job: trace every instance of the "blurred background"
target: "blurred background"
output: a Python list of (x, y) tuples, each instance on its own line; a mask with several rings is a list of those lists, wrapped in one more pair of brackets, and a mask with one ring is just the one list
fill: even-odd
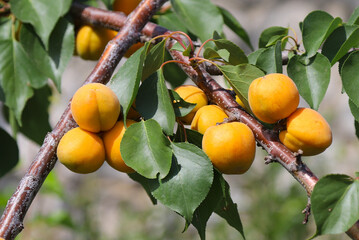
[[(86, 175), (74, 174), (60, 164), (56, 164), (53, 172), (49, 175), (39, 193), (34, 200), (25, 219), (25, 228), (16, 239), (23, 240), (63, 239), (86, 240), (141, 240), (200, 239), (193, 226), (183, 233), (185, 223), (180, 216), (160, 204), (153, 206), (142, 187), (133, 181), (125, 174), (117, 172), (105, 164), (97, 172)], [(264, 165), (265, 152), (258, 148), (256, 158), (251, 169), (245, 175), (225, 176), (230, 185), (233, 200), (237, 203), (247, 239), (252, 240), (306, 239), (315, 233), (315, 224), (311, 216), (307, 225), (301, 224), (304, 217), (301, 212), (305, 207), (307, 202), (306, 193), (294, 179), (278, 164)], [(299, 1), (269, 0), (211, 0), (215, 3), (227, 9), (235, 16), (250, 35), (253, 46), (257, 46), (260, 33), (265, 29), (272, 26), (291, 27), (300, 36), (299, 24), (310, 11), (322, 9), (335, 17), (341, 17), (345, 22), (359, 3), (354, 0), (303, 0)], [(341, 94), (341, 84), (336, 66), (334, 66), (328, 91), (319, 109), (333, 129), (333, 145), (323, 153), (314, 157), (306, 157), (304, 160), (314, 173), (319, 177), (332, 173), (340, 173), (354, 176), (354, 172), (358, 170), (359, 142), (355, 135), (354, 120), (349, 110), (347, 97)], [(67, 105), (68, 101), (92, 70), (97, 62), (85, 61), (77, 57), (73, 57), (62, 79), (62, 93), (54, 92), (50, 109), (50, 124), (54, 126)], [(7, 201), (12, 194), (38, 150), (39, 146), (20, 135), (18, 139), (21, 161), (15, 169), (0, 179), (0, 213), (2, 213)], [(207, 240), (228, 240), (241, 239), (241, 236), (222, 219), (214, 215), (208, 221), (207, 232)], [(245, 44), (227, 29), (227, 37), (244, 49), (246, 53), (251, 53)], [(316, 239), (350, 239), (344, 234), (331, 236), (323, 236)], [(302, 99), (300, 106), (307, 106)], [(2, 119), (0, 124), (8, 128)]]

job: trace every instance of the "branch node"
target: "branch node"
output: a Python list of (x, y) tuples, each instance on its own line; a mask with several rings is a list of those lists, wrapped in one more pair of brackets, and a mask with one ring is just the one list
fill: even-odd
[(265, 156), (264, 159), (265, 164), (268, 165), (271, 163), (277, 162), (277, 160), (271, 155), (267, 155), (269, 156)]

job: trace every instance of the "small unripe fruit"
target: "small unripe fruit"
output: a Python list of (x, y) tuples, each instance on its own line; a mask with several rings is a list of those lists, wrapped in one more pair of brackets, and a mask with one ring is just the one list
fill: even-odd
[(90, 173), (95, 171), (101, 167), (104, 162), (105, 158), (105, 151), (102, 139), (94, 133), (88, 132), (78, 127), (73, 129), (72, 129), (65, 134), (60, 141), (57, 148), (57, 156), (60, 162), (73, 172), (80, 173)]
[(215, 167), (221, 172), (225, 174), (243, 174), (250, 168), (255, 156), (255, 149), (256, 145), (254, 135), (248, 126), (242, 123), (235, 122), (218, 125), (208, 128), (203, 137), (202, 144), (203, 149), (210, 159)]
[(299, 108), (287, 118), (287, 130), (281, 131), (279, 137), (281, 142), (288, 148), (292, 151), (296, 152), (300, 149), (302, 150), (304, 156), (309, 156), (318, 154), (322, 152), (331, 145), (332, 141), (332, 134), (330, 126), (327, 122), (319, 113), (314, 110), (307, 108)]
[[(119, 171), (127, 173), (131, 173), (135, 171), (134, 170), (126, 165), (121, 155), (120, 149), (120, 145), (124, 134), (126, 130), (125, 126), (123, 121), (118, 121), (112, 129), (104, 133), (103, 138), (105, 148), (106, 156), (106, 160), (110, 166)], [(127, 119), (126, 123), (127, 127), (128, 127), (136, 122), (132, 120), (128, 119)]]
[(262, 77), (255, 79), (250, 85), (248, 92), (248, 98), (249, 104), (254, 115), (260, 120), (266, 123), (275, 123), (280, 120), (285, 118), (295, 111), (298, 106), (299, 102), (299, 93), (297, 88), (294, 82), (287, 76), (283, 74), (276, 73), (272, 73)]
[(116, 11), (120, 11), (128, 15), (134, 10), (141, 1), (142, 0), (115, 0), (113, 4), (113, 10)]
[(95, 132), (105, 131), (111, 129), (116, 122), (119, 116), (121, 110), (119, 101), (117, 97), (113, 91), (108, 87), (102, 84), (98, 83), (90, 83), (79, 88), (74, 95), (71, 104), (71, 109), (73, 116), (79, 127), (88, 131)]
[(202, 107), (208, 104), (208, 100), (206, 95), (205, 94), (200, 88), (190, 85), (182, 85), (184, 86), (177, 87), (175, 90), (179, 95), (181, 98), (187, 102), (196, 104), (196, 105), (192, 110), (190, 113), (185, 116), (180, 118), (181, 121), (185, 124), (190, 124), (193, 119), (196, 112)]
[(209, 127), (214, 126), (218, 123), (222, 123), (228, 116), (219, 106), (215, 105), (206, 105), (199, 109), (196, 113), (192, 121), (191, 125), (191, 129), (195, 130), (201, 133), (202, 134), (206, 133), (205, 132)]
[(82, 58), (86, 60), (98, 60), (103, 52), (108, 42), (116, 35), (115, 31), (103, 28), (95, 27), (87, 25), (83, 25), (79, 30), (76, 36), (76, 47), (75, 52)]

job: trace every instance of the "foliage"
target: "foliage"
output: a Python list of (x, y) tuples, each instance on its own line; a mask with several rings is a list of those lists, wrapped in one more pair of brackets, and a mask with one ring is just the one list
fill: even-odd
[[(148, 42), (125, 62), (114, 75), (109, 84), (119, 98), (125, 120), (131, 106), (135, 104), (143, 119), (127, 129), (120, 147), (125, 163), (137, 171), (129, 176), (142, 185), (154, 203), (160, 202), (180, 215), (185, 219), (185, 231), (191, 223), (197, 230), (201, 239), (205, 239), (206, 225), (213, 212), (224, 219), (245, 238), (241, 219), (236, 204), (232, 199), (228, 182), (223, 177), (212, 165), (205, 153), (201, 149), (201, 135), (176, 123), (176, 117), (186, 115), (193, 107), (167, 88), (181, 85), (186, 77), (183, 73), (171, 78), (180, 69), (172, 64), (163, 65), (170, 57), (166, 51), (166, 38), (155, 45)], [(312, 109), (318, 109), (326, 93), (330, 80), (331, 67), (338, 62), (344, 93), (349, 97), (349, 105), (355, 119), (355, 127), (359, 133), (359, 95), (357, 90), (359, 85), (359, 57), (357, 47), (359, 43), (359, 7), (354, 11), (347, 23), (322, 11), (315, 11), (308, 14), (301, 24), (303, 47), (297, 38), (290, 35), (292, 29), (278, 26), (267, 28), (260, 35), (258, 49), (247, 55), (240, 47), (225, 38), (222, 27), (227, 26), (253, 50), (252, 44), (246, 31), (230, 12), (215, 5), (210, 0), (171, 0), (171, 9), (155, 17), (154, 21), (172, 30), (180, 30), (189, 34), (193, 40), (204, 42), (213, 37), (213, 42), (205, 46), (202, 59), (218, 66), (224, 77), (248, 109), (248, 87), (253, 80), (267, 73), (283, 73), (283, 52), (288, 51), (287, 72), (296, 84), (300, 94)], [(44, 1), (12, 0), (11, 5), (11, 16), (0, 17), (0, 100), (8, 110), (8, 117), (15, 139), (18, 130), (39, 144), (49, 129), (47, 109), (49, 105), (48, 99), (51, 94), (48, 85), (48, 78), (60, 92), (62, 75), (73, 53), (74, 45), (75, 26), (69, 12), (71, 1)], [(316, 235), (346, 232), (359, 217), (358, 202), (358, 178), (341, 175), (329, 175), (322, 178), (315, 187), (312, 197), (313, 212), (317, 227)], [(2, 128), (0, 134), (2, 159), (7, 161), (1, 163), (0, 178), (15, 167), (18, 161), (17, 142)], [(46, 220), (74, 227), (66, 214), (60, 213)], [(191, 48), (187, 45), (182, 54), (191, 57)], [(102, 1), (110, 10), (112, 1)], [(42, 132), (33, 130), (42, 126)]]

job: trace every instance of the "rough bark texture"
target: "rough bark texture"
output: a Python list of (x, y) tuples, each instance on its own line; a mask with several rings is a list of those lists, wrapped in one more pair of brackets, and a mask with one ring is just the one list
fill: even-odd
[[(52, 132), (47, 134), (43, 144), (28, 170), (26, 174), (20, 182), (15, 192), (9, 200), (0, 221), (0, 237), (7, 240), (14, 239), (20, 233), (23, 228), (23, 220), (32, 202), (47, 176), (54, 166), (57, 160), (56, 153), (57, 146), (61, 138), (67, 131), (76, 126), (71, 114), (69, 103), (61, 118)], [(108, 44), (98, 63), (92, 72), (88, 77), (84, 83), (85, 84), (93, 82), (107, 83), (119, 61), (130, 46), (136, 42), (142, 29), (153, 15), (162, 5), (167, 0), (143, 0), (133, 13), (128, 18), (124, 17), (121, 24), (123, 27), (116, 37)], [(108, 18), (105, 14), (102, 18)]]

